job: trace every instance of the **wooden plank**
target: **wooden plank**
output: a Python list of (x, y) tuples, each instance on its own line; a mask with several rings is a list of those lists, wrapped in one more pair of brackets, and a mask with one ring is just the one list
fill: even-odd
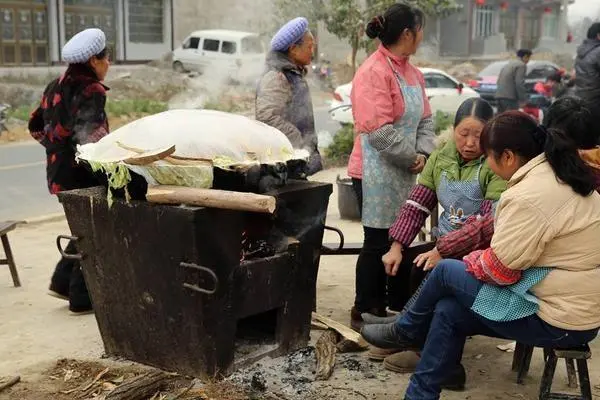
[(0, 224), (0, 235), (4, 235), (11, 231), (15, 229), (18, 223), (17, 221), (1, 221)]
[(215, 208), (274, 214), (276, 206), (276, 199), (272, 196), (222, 190), (185, 187), (165, 185), (157, 185), (155, 186), (149, 186), (146, 196), (147, 201), (152, 203), (169, 204), (183, 204)]
[(367, 348), (368, 345), (361, 335), (350, 328), (340, 323), (329, 318), (325, 317), (313, 312), (312, 315), (314, 319), (326, 325), (337, 332), (341, 335), (346, 339), (351, 341), (357, 344), (362, 348)]

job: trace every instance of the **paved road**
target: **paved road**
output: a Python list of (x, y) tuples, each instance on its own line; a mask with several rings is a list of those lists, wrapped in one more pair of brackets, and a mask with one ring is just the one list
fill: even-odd
[[(45, 168), (45, 155), (42, 147), (36, 143), (31, 142), (26, 144), (6, 145), (0, 145), (0, 186), (1, 190), (0, 203), (0, 221), (9, 220), (35, 218), (54, 213), (62, 212), (62, 208), (57, 199), (49, 194), (46, 187)], [(340, 126), (329, 118), (326, 108), (317, 108), (315, 115), (317, 132), (321, 132), (321, 141), (325, 142), (331, 136), (324, 132), (334, 133)]]
[(0, 199), (0, 220), (33, 218), (51, 213), (61, 212), (61, 208), (56, 199), (48, 193), (46, 186), (44, 152), (41, 146), (36, 143), (13, 145), (0, 145), (0, 185), (2, 189)]

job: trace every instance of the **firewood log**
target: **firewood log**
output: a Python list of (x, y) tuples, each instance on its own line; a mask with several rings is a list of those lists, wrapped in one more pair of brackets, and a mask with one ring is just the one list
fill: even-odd
[(332, 374), (335, 364), (336, 348), (336, 344), (339, 340), (339, 336), (337, 332), (333, 330), (328, 330), (323, 332), (317, 341), (315, 348), (316, 352), (317, 369), (315, 379), (318, 380), (328, 380)]
[(128, 379), (116, 388), (106, 395), (105, 400), (144, 400), (149, 398), (157, 392), (162, 389), (171, 381), (178, 376), (161, 371), (152, 371), (143, 375)]

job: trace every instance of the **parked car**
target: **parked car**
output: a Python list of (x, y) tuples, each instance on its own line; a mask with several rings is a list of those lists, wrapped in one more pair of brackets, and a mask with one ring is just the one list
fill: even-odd
[[(468, 83), (470, 87), (479, 93), (482, 98), (493, 104), (496, 104), (495, 97), (497, 86), (497, 79), (503, 67), (507, 65), (510, 61), (498, 61), (490, 64), (481, 71), (479, 73), (476, 78)], [(560, 71), (560, 67), (552, 62), (539, 60), (540, 61), (530, 61), (527, 65), (527, 70), (525, 80), (525, 86), (529, 95), (535, 95), (534, 85), (539, 82), (545, 82), (547, 77)]]
[(191, 71), (223, 75), (239, 80), (252, 79), (258, 76), (263, 69), (266, 55), (265, 49), (259, 35), (254, 33), (229, 30), (205, 30), (193, 32), (184, 40), (181, 46), (173, 51), (173, 69), (180, 72)]
[[(479, 94), (471, 88), (466, 86), (455, 78), (441, 70), (429, 68), (420, 68), (425, 80), (425, 91), (428, 98), (434, 114), (438, 111), (454, 114), (462, 102), (466, 99), (472, 97), (479, 97)], [(331, 102), (329, 112), (332, 119), (342, 124), (353, 123), (350, 95), (352, 84), (348, 83), (337, 87), (334, 92), (334, 101)]]

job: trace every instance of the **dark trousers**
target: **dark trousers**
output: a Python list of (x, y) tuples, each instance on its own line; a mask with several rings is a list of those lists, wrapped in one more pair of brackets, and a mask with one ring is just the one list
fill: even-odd
[(408, 386), (405, 399), (432, 400), (439, 399), (442, 383), (449, 373), (461, 360), (466, 338), (473, 335), (482, 335), (513, 340), (538, 347), (573, 347), (587, 343), (596, 337), (598, 329), (583, 331), (570, 331), (552, 326), (542, 320), (535, 314), (518, 320), (503, 322), (491, 321), (473, 312), (471, 308), (483, 283), (467, 272), (464, 262), (453, 260), (442, 260), (429, 275), (415, 301), (396, 323), (398, 330), (408, 337), (415, 339), (426, 338), (420, 360)]
[(497, 104), (498, 114), (502, 113), (506, 111), (514, 110), (518, 110), (519, 109), (519, 105), (517, 100), (507, 99), (497, 99)]
[[(55, 270), (51, 279), (50, 290), (69, 298), (69, 309), (76, 312), (86, 310), (91, 308), (91, 302), (81, 269), (79, 260), (72, 260), (62, 257), (57, 264)], [(74, 254), (78, 252), (75, 244), (72, 240), (65, 249), (66, 254)]]
[[(364, 235), (363, 247), (357, 261), (355, 283), (355, 309), (360, 312), (370, 312), (374, 310), (384, 310), (388, 305), (392, 310), (400, 311), (411, 296), (411, 286), (417, 287), (422, 277), (418, 278), (416, 285), (411, 279), (411, 268), (401, 268), (396, 277), (387, 277), (381, 257), (390, 249), (389, 229), (382, 229), (363, 227)], [(362, 212), (362, 183), (360, 179), (353, 178), (352, 183), (358, 202), (360, 211)]]

